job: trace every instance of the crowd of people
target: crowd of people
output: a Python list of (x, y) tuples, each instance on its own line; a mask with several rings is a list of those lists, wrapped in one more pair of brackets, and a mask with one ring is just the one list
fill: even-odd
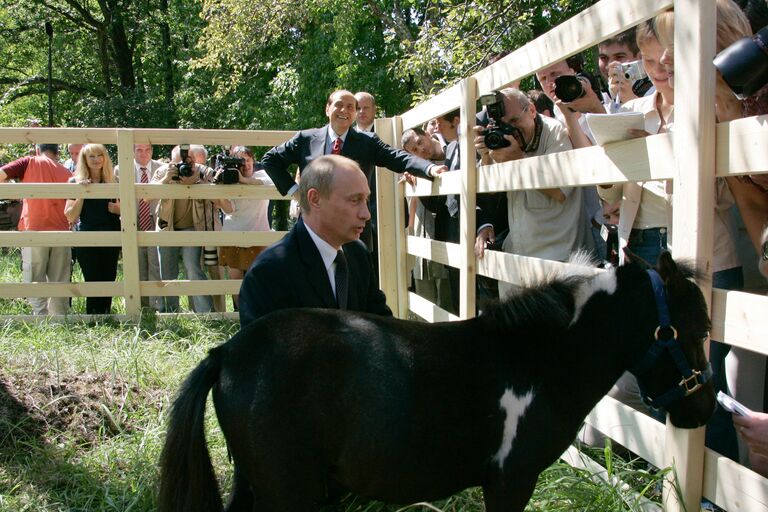
[[(243, 159), (238, 183), (275, 186), (282, 195), (295, 198), (301, 212), (290, 235), (271, 248), (244, 246), (222, 247), (211, 256), (201, 247), (141, 247), (140, 270), (142, 280), (177, 280), (180, 256), (188, 279), (207, 279), (205, 266), (220, 276), (219, 264), (227, 268), (230, 278), (244, 278), (239, 297), (233, 297), (243, 325), (269, 312), (287, 307), (337, 307), (390, 315), (378, 286), (376, 267), (376, 212), (374, 166), (430, 180), (445, 172), (460, 171), (460, 111), (452, 111), (402, 133), (402, 151), (385, 144), (375, 135), (376, 100), (371, 93), (336, 90), (329, 95), (325, 109), (328, 125), (299, 132), (289, 140), (267, 151), (259, 163), (248, 147), (233, 147), (231, 154)], [(485, 96), (472, 134), (478, 165), (508, 162), (596, 145), (585, 114), (642, 113), (643, 129), (632, 130), (625, 136), (641, 137), (674, 131), (673, 11), (668, 11), (598, 45), (598, 77), (588, 74), (583, 56), (576, 55), (535, 72), (539, 89), (521, 91), (518, 83)], [(576, 250), (588, 250), (603, 264), (620, 264), (628, 253), (652, 263), (672, 244), (672, 182), (664, 180), (591, 187), (553, 187), (478, 196), (475, 254), (481, 259), (489, 248), (520, 255), (565, 262)], [(744, 288), (743, 268), (736, 250), (735, 211), (737, 206), (761, 261), (767, 260), (765, 223), (768, 218), (768, 182), (760, 175), (740, 178), (717, 178), (714, 235), (713, 287), (735, 291)], [(246, 199), (165, 199), (157, 201), (138, 201), (136, 223), (140, 230), (211, 231), (270, 230), (267, 201)], [(57, 146), (42, 143), (36, 156), (25, 157), (0, 168), (0, 178), (29, 182), (112, 183), (120, 177), (103, 145), (69, 145), (70, 159), (60, 165)], [(103, 231), (120, 230), (120, 201), (105, 199), (50, 200), (26, 199), (19, 229)], [(86, 281), (114, 281), (120, 248), (100, 247), (78, 248), (72, 256), (67, 248), (27, 248), (22, 252), (25, 282), (69, 281), (73, 259), (80, 266)], [(713, 341), (710, 355), (717, 389), (732, 393), (754, 410), (764, 410), (765, 357)], [(153, 159), (153, 146), (138, 143), (134, 148), (134, 179), (136, 183), (201, 184), (215, 182), (219, 171), (209, 166), (203, 146), (191, 146), (187, 155), (176, 146), (168, 164)], [(409, 207), (409, 230), (415, 235), (447, 242), (459, 242), (459, 198), (449, 195), (411, 200)], [(419, 258), (412, 269), (412, 289), (445, 309), (458, 313), (459, 270)], [(733, 0), (717, 0), (717, 51), (766, 24), (766, 18), (749, 20)], [(766, 112), (766, 87), (745, 101), (738, 100), (719, 76), (715, 108), (718, 122)], [(753, 468), (768, 475), (768, 416), (757, 414), (735, 421), (750, 447)], [(735, 460), (745, 460), (731, 416), (720, 411), (708, 427), (707, 445)], [(643, 410), (635, 378), (625, 374), (611, 393)], [(512, 285), (479, 279), (480, 297), (503, 297), (515, 291)], [(178, 297), (144, 297), (144, 305), (160, 311), (178, 311)], [(66, 312), (66, 301), (32, 299), (35, 314)], [(191, 303), (195, 312), (221, 311), (211, 296), (194, 296)], [(110, 297), (94, 297), (87, 300), (87, 313), (109, 313)], [(577, 92), (573, 96), (563, 86), (569, 76)], [(542, 176), (553, 171), (542, 164), (538, 171)], [(637, 68), (644, 70), (648, 78), (634, 76)], [(298, 165), (296, 177), (288, 171)]]

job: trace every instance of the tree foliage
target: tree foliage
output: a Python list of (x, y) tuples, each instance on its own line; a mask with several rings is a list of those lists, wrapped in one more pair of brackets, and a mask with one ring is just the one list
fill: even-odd
[(93, 0), (0, 0), (0, 125), (20, 126), (30, 117), (46, 119), (47, 41), (43, 24), (49, 20), (53, 26), (53, 77), (55, 124), (66, 126), (106, 126), (292, 129), (323, 124), (323, 106), (328, 93), (335, 88), (371, 91), (386, 114), (395, 114), (487, 64), (490, 55), (516, 48), (591, 4), (596, 0)]

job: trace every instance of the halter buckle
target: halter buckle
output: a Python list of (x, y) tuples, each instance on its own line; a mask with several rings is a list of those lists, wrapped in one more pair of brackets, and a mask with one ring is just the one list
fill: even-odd
[(686, 391), (684, 396), (688, 396), (695, 392), (703, 386), (703, 382), (699, 382), (699, 378), (702, 374), (702, 372), (698, 370), (692, 370), (692, 374), (688, 377), (682, 379), (678, 385)]

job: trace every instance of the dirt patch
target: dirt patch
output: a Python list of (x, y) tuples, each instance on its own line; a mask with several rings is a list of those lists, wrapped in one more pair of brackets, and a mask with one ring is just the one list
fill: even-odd
[(127, 382), (112, 375), (87, 373), (62, 376), (46, 370), (35, 373), (22, 373), (11, 375), (0, 375), (0, 444), (5, 444), (23, 437), (34, 437), (50, 442), (61, 436), (79, 445), (89, 445), (98, 439), (134, 431), (136, 427), (132, 414), (152, 401), (152, 391), (139, 388), (136, 384)]

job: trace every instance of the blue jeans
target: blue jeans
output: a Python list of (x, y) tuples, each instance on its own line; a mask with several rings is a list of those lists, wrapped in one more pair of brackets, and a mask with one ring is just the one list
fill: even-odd
[(651, 228), (647, 229), (632, 229), (628, 242), (628, 249), (644, 260), (651, 266), (655, 266), (662, 251), (667, 249), (667, 228)]
[[(159, 247), (160, 270), (161, 280), (173, 280), (178, 279), (179, 271), (178, 260), (181, 253), (188, 280), (208, 280), (202, 268), (201, 258), (202, 254), (202, 246), (194, 247)], [(208, 295), (192, 296), (194, 310), (198, 313), (213, 311), (212, 297)], [(161, 311), (168, 312), (179, 311), (179, 297), (164, 297), (164, 306)], [(184, 229), (177, 229), (177, 231), (194, 231), (193, 227)]]
[[(737, 437), (731, 414), (718, 405), (714, 414), (707, 425), (705, 440), (705, 446), (735, 461), (739, 461), (739, 454)], [(730, 345), (724, 344), (718, 341), (710, 340), (710, 360), (713, 370), (713, 381), (715, 392), (720, 391), (730, 394), (726, 376), (725, 359), (730, 351)], [(744, 286), (742, 267), (735, 267), (713, 273), (713, 288), (729, 290), (741, 290)]]

